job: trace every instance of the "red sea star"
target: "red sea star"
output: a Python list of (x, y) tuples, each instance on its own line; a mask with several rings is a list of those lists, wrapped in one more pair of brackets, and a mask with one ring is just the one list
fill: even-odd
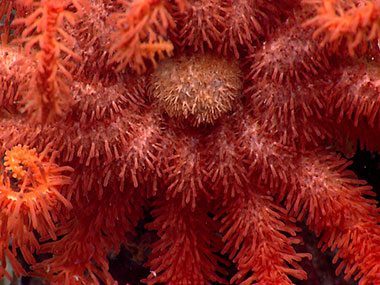
[[(292, 246), (300, 242), (295, 221), (303, 222), (320, 237), (320, 247), (336, 251), (334, 262), (341, 260), (336, 272), (344, 271), (347, 278), (354, 276), (363, 284), (380, 284), (380, 215), (374, 201), (368, 198), (372, 189), (346, 168), (351, 163), (335, 152), (343, 149), (346, 141), (362, 143), (373, 151), (378, 151), (379, 108), (378, 53), (376, 48), (380, 30), (379, 1), (352, 0), (268, 1), (260, 0), (188, 0), (122, 0), (118, 2), (106, 0), (13, 0), (0, 3), (0, 16), (3, 17), (0, 74), (0, 102), (2, 107), (0, 126), (1, 155), (6, 159), (2, 169), (0, 222), (0, 275), (9, 275), (5, 270), (7, 256), (17, 274), (35, 274), (54, 284), (99, 284), (99, 279), (109, 284), (116, 283), (109, 272), (107, 254), (118, 252), (122, 243), (127, 243), (145, 209), (150, 208), (154, 220), (145, 227), (158, 233), (159, 240), (151, 245), (152, 251), (146, 264), (152, 272), (143, 282), (149, 283), (182, 284), (232, 283), (293, 284), (289, 276), (306, 280), (307, 275), (298, 262), (310, 254), (296, 252)], [(227, 281), (223, 255), (235, 264), (238, 272)], [(31, 267), (28, 273), (15, 258), (18, 248)], [(49, 253), (50, 257), (38, 262), (34, 258), (35, 253)], [(12, 152), (24, 154), (21, 159), (12, 162)], [(34, 200), (23, 199), (31, 193), (36, 193)], [(12, 251), (7, 248), (12, 238)]]

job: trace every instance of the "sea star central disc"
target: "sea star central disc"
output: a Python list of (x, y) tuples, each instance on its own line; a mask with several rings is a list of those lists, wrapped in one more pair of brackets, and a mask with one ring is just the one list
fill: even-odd
[(207, 53), (203, 54), (184, 55), (162, 61), (159, 66), (151, 75), (150, 94), (156, 101), (159, 107), (163, 109), (168, 115), (181, 121), (187, 120), (192, 126), (198, 126), (208, 124), (212, 124), (224, 114), (232, 109), (234, 99), (240, 94), (242, 86), (241, 74), (238, 61), (233, 58), (226, 58), (216, 55)]

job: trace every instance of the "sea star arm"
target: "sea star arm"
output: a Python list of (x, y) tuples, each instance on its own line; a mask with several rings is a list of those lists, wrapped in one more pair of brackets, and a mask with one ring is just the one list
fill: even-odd
[(307, 225), (320, 237), (319, 246), (324, 250), (330, 247), (333, 252), (337, 247), (337, 252), (334, 259), (334, 263), (341, 259), (342, 263), (337, 267), (337, 275), (345, 268), (346, 279), (354, 276), (364, 284), (372, 283), (380, 279), (380, 269), (378, 262), (380, 255), (380, 227), (379, 223), (380, 219), (379, 210), (376, 206), (376, 201), (363, 197), (376, 195), (371, 190), (371, 186), (365, 185), (366, 181), (358, 180), (352, 172), (346, 169), (350, 163), (336, 155), (319, 153), (310, 153), (304, 155), (297, 165), (295, 185), (289, 189), (285, 202), (286, 207), (290, 210), (290, 214), (300, 221), (305, 220)]
[(156, 242), (152, 244), (152, 253), (147, 264), (151, 269), (151, 273), (145, 281), (149, 284), (163, 283), (168, 284), (210, 284), (209, 281), (213, 281), (221, 284), (225, 283), (224, 279), (216, 274), (217, 271), (225, 273), (217, 262), (223, 260), (215, 254), (216, 249), (221, 248), (221, 241), (217, 234), (217, 230), (212, 220), (207, 213), (208, 211), (206, 205), (198, 204), (194, 211), (189, 204), (184, 207), (178, 206), (182, 203), (180, 197), (173, 198), (168, 201), (163, 195), (156, 200), (152, 214), (156, 219), (146, 227), (151, 230), (156, 230), (160, 239)]
[(296, 253), (292, 245), (302, 241), (294, 236), (298, 230), (294, 224), (295, 220), (288, 217), (285, 209), (273, 203), (272, 198), (260, 193), (263, 190), (251, 189), (243, 196), (239, 196), (234, 199), (230, 199), (227, 205), (218, 209), (215, 219), (221, 219), (222, 226), (219, 230), (223, 235), (224, 248), (223, 246), (222, 254), (228, 253), (231, 260), (236, 264), (238, 272), (232, 277), (231, 282), (234, 284), (250, 284), (259, 282), (254, 284), (293, 284), (289, 277), (289, 275), (301, 280), (306, 279), (307, 275), (298, 263), (303, 258), (307, 257), (311, 259), (311, 254)]

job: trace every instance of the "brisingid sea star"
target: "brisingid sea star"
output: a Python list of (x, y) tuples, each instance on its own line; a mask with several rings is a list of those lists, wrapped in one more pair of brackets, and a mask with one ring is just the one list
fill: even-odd
[[(1, 153), (4, 157), (0, 190), (0, 239), (1, 275), (11, 276), (5, 272), (6, 256), (17, 274), (36, 274), (52, 284), (70, 284), (115, 283), (108, 269), (108, 253), (118, 253), (121, 245), (128, 243), (137, 223), (148, 208), (154, 220), (145, 227), (157, 232), (158, 240), (151, 245), (152, 250), (146, 265), (151, 271), (144, 283), (184, 284), (230, 283), (292, 284), (291, 276), (303, 280), (308, 276), (298, 263), (311, 254), (295, 252), (293, 245), (301, 242), (295, 222), (303, 222), (319, 236), (321, 248), (335, 251), (335, 261), (340, 261), (337, 271), (359, 279), (362, 284), (380, 284), (380, 241), (379, 210), (371, 199), (372, 189), (346, 168), (351, 162), (337, 154), (337, 150), (347, 153), (347, 141), (356, 147), (356, 140), (373, 151), (378, 151), (380, 95), (377, 42), (380, 32), (380, 1), (352, 0), (306, 0), (302, 2), (286, 0), (196, 0), (121, 0), (117, 2), (108, 0), (13, 0), (0, 3), (0, 17), (4, 16), (0, 53)], [(236, 266), (236, 274), (228, 281), (226, 270), (228, 260)], [(23, 268), (17, 258), (17, 248), (31, 268)], [(49, 253), (46, 258), (36, 261), (34, 254)], [(8, 249), (10, 240), (14, 241), (12, 250)], [(14, 209), (22, 215), (17, 219)]]

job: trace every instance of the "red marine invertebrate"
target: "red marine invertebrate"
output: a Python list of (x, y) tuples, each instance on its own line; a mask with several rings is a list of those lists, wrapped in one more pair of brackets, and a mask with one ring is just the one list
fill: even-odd
[(127, 10), (125, 13), (115, 13), (114, 15), (117, 21), (118, 32), (113, 35), (113, 38), (118, 41), (112, 48), (113, 56), (111, 62), (119, 62), (118, 70), (125, 68), (127, 64), (131, 64), (131, 67), (138, 72), (146, 72), (145, 59), (150, 59), (156, 67), (155, 55), (158, 54), (161, 59), (165, 53), (170, 56), (173, 49), (172, 43), (164, 40), (169, 26), (174, 26), (174, 22), (167, 10), (168, 3), (165, 1), (150, 0), (146, 1), (126, 1), (121, 1)]
[[(42, 3), (36, 1), (33, 3), (35, 8), (32, 13), (24, 18), (18, 18), (12, 24), (23, 24), (27, 27), (22, 31), (22, 36), (16, 42), (25, 43), (25, 53), (32, 55), (35, 68), (31, 74), (31, 79), (25, 82), (26, 86), (20, 88), (27, 90), (23, 98), (25, 105), (25, 110), (30, 113), (33, 119), (37, 122), (51, 121), (53, 116), (62, 116), (67, 109), (69, 105), (70, 96), (67, 81), (72, 81), (72, 77), (68, 70), (69, 61), (71, 57), (79, 61), (79, 57), (74, 53), (64, 44), (58, 40), (58, 34), (67, 42), (72, 45), (74, 39), (60, 28), (64, 20), (73, 23), (73, 19), (75, 15), (80, 16), (82, 9), (78, 7), (80, 2), (74, 1), (62, 1), (58, 3), (55, 1), (46, 1)], [(66, 9), (71, 4), (75, 4), (77, 7), (78, 14), (73, 14)], [(66, 53), (65, 60), (62, 59), (62, 53)], [(26, 62), (25, 67), (26, 69), (30, 62)]]
[(318, 28), (314, 33), (314, 37), (318, 37), (318, 35), (323, 33), (324, 37), (320, 44), (322, 46), (329, 42), (333, 42), (336, 49), (340, 47), (340, 43), (346, 44), (350, 55), (354, 55), (354, 50), (358, 48), (363, 51), (367, 50), (368, 44), (366, 43), (371, 42), (376, 44), (376, 40), (380, 32), (380, 24), (379, 20), (380, 6), (377, 1), (345, 1), (335, 0), (333, 1), (305, 1), (313, 5), (317, 10), (317, 16), (311, 19), (304, 24), (306, 26), (317, 26)]
[[(307, 279), (307, 274), (299, 263), (312, 255), (297, 252), (293, 246), (302, 242), (296, 222), (302, 222), (320, 237), (320, 247), (334, 251), (337, 271), (360, 280), (361, 284), (376, 284), (380, 282), (380, 214), (369, 185), (347, 169), (350, 162), (336, 153), (348, 139), (356, 147), (356, 140), (373, 151), (379, 150), (379, 65), (375, 39), (379, 36), (378, 2), (366, 0), (275, 1), (169, 0), (71, 0), (63, 1), (11, 0), (0, 4), (1, 31), (0, 64), (0, 155), (4, 158), (0, 188), (0, 275), (11, 277), (5, 269), (8, 258), (17, 275), (37, 275), (54, 284), (112, 284), (116, 282), (109, 271), (109, 255), (118, 253), (122, 244), (130, 244), (137, 224), (149, 209), (153, 220), (144, 226), (157, 235), (146, 264), (152, 273), (141, 281), (146, 283), (185, 284), (235, 283), (290, 284), (296, 279)], [(229, 277), (225, 268), (233, 264), (237, 270)], [(48, 257), (36, 261), (35, 254), (47, 253)], [(22, 257), (30, 268), (21, 266)]]
[[(20, 248), (23, 256), (28, 263), (33, 264), (36, 262), (33, 254), (40, 246), (37, 235), (32, 232), (34, 231), (43, 236), (49, 236), (52, 240), (57, 240), (56, 228), (55, 223), (66, 221), (57, 210), (61, 208), (63, 212), (72, 208), (71, 204), (60, 192), (60, 188), (64, 185), (70, 184), (71, 179), (61, 173), (73, 170), (70, 166), (60, 167), (54, 163), (57, 153), (53, 153), (50, 158), (48, 156), (50, 152), (48, 145), (42, 153), (37, 154), (35, 149), (29, 149), (26, 147), (16, 146), (6, 152), (4, 158), (4, 165), (2, 168), (2, 178), (0, 186), (1, 222), (1, 256), (2, 264), (5, 264), (5, 256), (7, 256), (15, 270), (20, 273), (27, 274), (15, 257), (17, 254), (15, 249)], [(12, 252), (8, 248), (9, 242), (12, 242)], [(6, 274), (9, 277), (8, 273), (2, 269), (2, 274)]]

